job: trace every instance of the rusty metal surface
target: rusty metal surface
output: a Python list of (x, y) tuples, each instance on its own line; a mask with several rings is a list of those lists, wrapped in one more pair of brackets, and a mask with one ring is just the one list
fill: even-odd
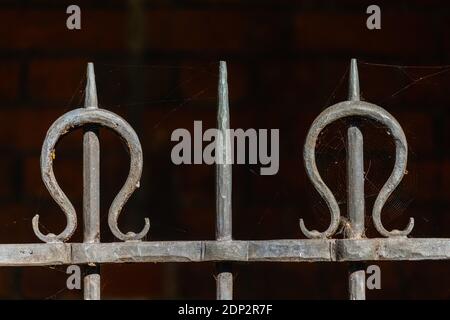
[[(304, 150), (304, 161), (307, 174), (313, 185), (327, 204), (330, 211), (331, 220), (328, 228), (322, 232), (307, 229), (302, 218), (300, 221), (300, 229), (307, 238), (331, 238), (341, 225), (344, 231), (344, 238), (359, 239), (364, 238), (364, 221), (365, 213), (363, 136), (357, 126), (349, 126), (347, 135), (347, 219), (341, 217), (339, 206), (331, 191), (322, 179), (316, 165), (315, 152), (318, 136), (326, 126), (341, 118), (355, 116), (370, 118), (379, 122), (387, 128), (395, 142), (396, 148), (396, 158), (392, 173), (380, 191), (375, 201), (372, 211), (372, 217), (375, 228), (384, 237), (406, 237), (412, 230), (415, 222), (411, 217), (408, 226), (403, 230), (395, 230), (389, 231), (385, 229), (381, 221), (381, 211), (388, 198), (401, 181), (406, 171), (407, 159), (407, 143), (405, 135), (400, 125), (392, 115), (382, 108), (371, 103), (360, 101), (360, 85), (356, 59), (351, 59), (349, 72), (348, 101), (340, 102), (324, 110), (314, 121), (307, 135)], [(349, 299), (354, 300), (365, 300), (365, 268), (363, 263), (350, 264), (348, 285)]]
[[(391, 174), (379, 193), (375, 201), (372, 211), (372, 217), (374, 225), (379, 233), (383, 236), (387, 237), (398, 236), (406, 236), (412, 231), (414, 224), (414, 219), (411, 217), (408, 225), (404, 230), (395, 230), (389, 231), (385, 229), (381, 221), (381, 211), (388, 198), (401, 181), (406, 171), (407, 159), (407, 144), (405, 135), (400, 125), (394, 117), (384, 109), (374, 104), (357, 100), (351, 100), (338, 103), (325, 109), (314, 121), (310, 128), (306, 138), (303, 155), (306, 172), (314, 187), (325, 201), (330, 211), (331, 217), (330, 225), (325, 231), (321, 232), (314, 230), (308, 230), (305, 225), (303, 219), (300, 219), (300, 227), (304, 235), (310, 238), (329, 238), (333, 236), (337, 230), (341, 222), (340, 209), (334, 196), (322, 179), (316, 165), (315, 152), (317, 140), (319, 135), (326, 126), (339, 119), (352, 116), (357, 116), (371, 119), (377, 121), (386, 127), (394, 140), (396, 147), (396, 158), (393, 170)], [(359, 96), (359, 94), (353, 93), (349, 93), (352, 99)], [(359, 85), (353, 84), (354, 87), (350, 86), (350, 91), (360, 87)]]
[(242, 241), (236, 240), (219, 242), (214, 240), (204, 241), (155, 241), (100, 243), (51, 243), (29, 244), (0, 244), (0, 266), (32, 266), (82, 264), (95, 263), (103, 264), (132, 263), (199, 262), (295, 262), (299, 263), (324, 262), (416, 261), (433, 260), (450, 260), (450, 239), (446, 238), (375, 238), (373, 239), (313, 239)]
[[(347, 131), (347, 215), (348, 221), (344, 228), (344, 235), (346, 238), (355, 239), (363, 238), (365, 229), (364, 223), (365, 215), (365, 203), (364, 182), (365, 178), (364, 169), (364, 159), (363, 136), (358, 127), (351, 125)], [(349, 297), (350, 300), (365, 300), (365, 269), (363, 264), (355, 263), (350, 266), (348, 287)], [(349, 101), (360, 101), (359, 77), (356, 60), (352, 59), (350, 67), (349, 80)]]
[(316, 189), (326, 202), (331, 214), (331, 221), (330, 225), (326, 231), (322, 232), (315, 230), (310, 231), (306, 228), (302, 218), (300, 222), (301, 229), (305, 235), (310, 238), (325, 238), (333, 236), (339, 226), (340, 218), (340, 210), (333, 194), (323, 181), (317, 168), (315, 160), (315, 148), (318, 136), (323, 129), (329, 124), (341, 118), (352, 116), (358, 116), (370, 118), (379, 122), (389, 129), (396, 146), (396, 158), (394, 167), (390, 176), (380, 191), (376, 199), (372, 212), (373, 222), (378, 232), (382, 235), (387, 237), (396, 236), (406, 236), (411, 232), (414, 225), (414, 219), (411, 217), (408, 225), (404, 230), (395, 230), (389, 231), (384, 228), (381, 221), (381, 211), (387, 199), (401, 181), (405, 173), (407, 161), (407, 147), (406, 138), (402, 129), (394, 117), (385, 110), (373, 104), (362, 101), (344, 101), (328, 108), (318, 116), (311, 126), (306, 139), (304, 151), (304, 160), (307, 174)]
[[(352, 126), (348, 129), (347, 136), (347, 189), (348, 199), (347, 203), (348, 217), (348, 223), (344, 228), (346, 238), (357, 239), (364, 237), (364, 224), (365, 212), (364, 189), (364, 169), (363, 146), (363, 137), (361, 131), (356, 127)], [(365, 268), (363, 264), (354, 264), (350, 266), (349, 275), (349, 300), (365, 300)]]
[[(217, 299), (233, 299), (232, 262), (333, 262), (349, 262), (349, 299), (365, 299), (365, 279), (364, 262), (387, 260), (391, 261), (450, 260), (450, 239), (423, 238), (419, 239), (406, 238), (415, 224), (412, 218), (404, 230), (386, 230), (381, 221), (381, 211), (388, 198), (401, 181), (406, 169), (407, 157), (407, 143), (403, 130), (394, 117), (381, 107), (360, 100), (358, 75), (356, 61), (352, 60), (350, 68), (349, 87), (349, 101), (340, 102), (326, 109), (314, 121), (307, 135), (303, 155), (306, 172), (315, 188), (326, 202), (330, 211), (330, 224), (324, 232), (305, 228), (304, 220), (300, 219), (300, 227), (307, 239), (241, 241), (232, 239), (232, 168), (230, 162), (218, 163), (216, 173), (216, 240), (180, 241), (138, 241), (148, 233), (150, 224), (146, 217), (144, 229), (137, 234), (132, 232), (122, 233), (117, 224), (121, 210), (131, 195), (139, 185), (143, 163), (142, 149), (137, 134), (126, 121), (112, 112), (98, 108), (93, 65), (88, 64), (85, 106), (66, 113), (54, 122), (48, 131), (41, 151), (41, 173), (44, 184), (65, 215), (67, 222), (65, 229), (59, 234), (42, 234), (39, 229), (39, 215), (35, 216), (32, 221), (33, 229), (38, 238), (46, 243), (16, 244), (0, 244), (0, 266), (44, 266), (78, 264), (86, 266), (84, 281), (85, 299), (100, 299), (100, 273), (98, 267), (102, 264), (133, 263), (200, 262), (216, 262)], [(396, 146), (396, 159), (392, 173), (378, 194), (372, 212), (373, 224), (383, 238), (367, 239), (364, 234), (364, 191), (363, 138), (359, 129), (352, 125), (348, 130), (347, 153), (347, 188), (348, 202), (346, 218), (342, 217), (335, 198), (323, 181), (316, 167), (315, 150), (319, 133), (333, 121), (350, 116), (368, 117), (379, 122), (389, 130)], [(99, 142), (97, 131), (102, 126), (114, 131), (126, 142), (130, 156), (130, 171), (125, 183), (109, 208), (108, 224), (115, 237), (125, 242), (101, 243), (100, 238), (99, 203), (100, 192), (99, 163)], [(55, 157), (55, 148), (60, 137), (78, 127), (84, 127), (83, 151), (84, 161), (83, 216), (84, 234), (83, 243), (67, 243), (77, 227), (77, 218), (73, 205), (59, 186), (54, 175), (52, 164)], [(217, 147), (223, 160), (229, 160), (232, 154), (229, 136), (224, 134), (229, 127), (229, 116), (226, 62), (220, 62), (218, 94), (218, 128), (225, 140)], [(344, 228), (344, 239), (331, 239), (342, 224)]]
[(230, 135), (226, 132), (230, 128), (227, 75), (227, 67), (225, 61), (220, 61), (218, 92), (218, 114), (217, 119), (218, 129), (222, 137), (221, 141), (217, 144), (223, 163), (216, 164), (216, 240), (232, 240), (232, 171), (231, 156), (232, 156)]
[[(220, 133), (219, 141), (216, 145), (219, 153), (219, 157), (222, 161), (216, 164), (216, 239), (219, 241), (228, 241), (232, 239), (232, 169), (231, 158), (232, 154), (230, 137), (227, 131), (230, 127), (227, 75), (227, 69), (226, 62), (220, 60), (219, 69), (218, 98), (217, 127)], [(216, 267), (216, 296), (218, 300), (231, 300), (233, 296), (233, 276), (231, 270), (231, 264), (222, 264), (218, 263)]]
[[(83, 242), (90, 243), (96, 243), (100, 242), (100, 146), (98, 134), (98, 127), (94, 125), (84, 127), (83, 142)], [(100, 277), (99, 266), (94, 264), (89, 264), (84, 271), (85, 275), (83, 280), (84, 284), (83, 290), (85, 300), (100, 300), (100, 285), (101, 281)], [(92, 63), (88, 63), (85, 96), (85, 103), (84, 107), (88, 109), (98, 109), (96, 84), (95, 81), (94, 67)]]
[(63, 242), (69, 239), (75, 231), (77, 224), (76, 214), (72, 204), (58, 184), (55, 177), (52, 164), (55, 157), (55, 147), (60, 137), (77, 127), (94, 124), (112, 129), (124, 140), (129, 150), (130, 158), (130, 168), (128, 176), (125, 183), (111, 204), (108, 215), (108, 224), (113, 234), (120, 240), (138, 240), (144, 237), (147, 233), (150, 226), (149, 219), (145, 217), (145, 225), (142, 231), (137, 234), (133, 232), (123, 233), (118, 228), (118, 218), (123, 207), (135, 189), (139, 187), (143, 161), (142, 150), (138, 137), (130, 125), (123, 119), (117, 115), (109, 111), (102, 109), (79, 108), (65, 114), (55, 121), (48, 131), (42, 148), (41, 159), (41, 171), (42, 179), (49, 192), (53, 198), (58, 204), (66, 216), (67, 222), (66, 228), (59, 235), (51, 234), (44, 235), (39, 231), (39, 214), (32, 219), (33, 229), (38, 238), (45, 242)]

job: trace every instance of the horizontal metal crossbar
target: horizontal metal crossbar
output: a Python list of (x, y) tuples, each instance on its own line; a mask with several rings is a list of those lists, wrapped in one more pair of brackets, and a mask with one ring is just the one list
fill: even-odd
[(154, 263), (177, 262), (314, 262), (322, 261), (327, 262), (361, 261), (444, 260), (450, 259), (450, 238), (375, 238), (373, 239), (314, 239), (243, 241), (238, 240), (216, 241), (173, 241), (94, 243), (55, 243), (33, 244), (0, 244), (0, 266), (32, 266), (100, 263)]

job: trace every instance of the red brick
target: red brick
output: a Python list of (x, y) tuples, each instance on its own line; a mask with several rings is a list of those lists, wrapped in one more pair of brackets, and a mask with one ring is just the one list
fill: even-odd
[(263, 61), (257, 64), (257, 83), (258, 85), (256, 95), (259, 98), (258, 103), (262, 104), (258, 109), (265, 107), (265, 109), (271, 110), (275, 107), (284, 109), (288, 112), (315, 112), (318, 114), (326, 107), (332, 104), (343, 100), (340, 94), (347, 91), (346, 73), (349, 65), (349, 60), (338, 59), (328, 60), (319, 59), (302, 61), (294, 60), (275, 60), (267, 62)]
[[(146, 10), (143, 14), (144, 20), (143, 47), (150, 50), (169, 51), (188, 51), (198, 53), (208, 53), (224, 50), (229, 52), (240, 51), (243, 47), (247, 51), (271, 51), (275, 48), (283, 48), (286, 44), (284, 37), (280, 36), (287, 33), (285, 20), (291, 18), (291, 12), (277, 12), (226, 10), (184, 10), (164, 9)], [(130, 14), (124, 10), (110, 10), (90, 9), (81, 11), (81, 30), (67, 30), (66, 25), (67, 16), (64, 7), (45, 10), (3, 10), (0, 14), (0, 18), (9, 28), (4, 28), (0, 35), (0, 48), (15, 49), (56, 50), (122, 51), (131, 51), (133, 37), (130, 36)], [(19, 19), (22, 27), (16, 29), (12, 32), (13, 27)]]
[[(235, 51), (271, 51), (275, 49), (290, 48), (283, 36), (291, 30), (286, 25), (286, 18), (295, 20), (295, 47), (299, 50), (340, 52), (351, 49), (357, 52), (375, 54), (392, 54), (416, 56), (426, 52), (438, 50), (442, 39), (438, 30), (430, 37), (429, 16), (393, 11), (382, 12), (382, 29), (374, 31), (366, 28), (367, 15), (364, 10), (360, 13), (298, 13), (292, 18), (292, 12), (286, 11), (267, 12), (261, 11), (188, 10), (158, 9), (144, 12), (145, 20), (144, 47), (153, 50), (172, 51), (213, 52), (218, 50)], [(98, 51), (129, 50), (130, 45), (128, 31), (129, 17), (126, 11), (109, 11), (94, 9), (82, 10), (82, 30), (70, 31), (65, 26), (67, 13), (61, 8), (44, 11), (32, 10), (3, 10), (0, 17), (9, 28), (4, 28), (0, 38), (0, 48), (41, 49), (50, 50), (54, 49), (75, 50), (84, 49)], [(11, 31), (17, 20), (21, 21), (22, 26)]]
[[(198, 65), (186, 62), (180, 72), (180, 78), (177, 87), (180, 87), (184, 99), (204, 100), (206, 102), (212, 105), (217, 105), (218, 75), (219, 77), (219, 63), (217, 63), (206, 65)], [(227, 64), (228, 75), (229, 97), (231, 103), (244, 97), (248, 91), (250, 85), (249, 72), (246, 66), (239, 63), (232, 62)]]
[[(5, 10), (0, 13), (0, 18), (7, 26), (0, 35), (0, 48), (5, 48), (53, 50), (61, 49), (68, 50), (76, 50), (85, 49), (97, 51), (114, 50), (129, 50), (130, 45), (129, 28), (129, 16), (127, 11), (108, 11), (92, 9), (82, 11), (81, 20), (81, 30), (71, 31), (66, 28), (66, 20), (68, 16), (63, 8), (44, 11), (38, 10)], [(195, 51), (224, 49), (229, 50), (237, 50), (245, 45), (249, 38), (247, 31), (251, 24), (250, 19), (255, 15), (237, 12), (202, 10), (204, 11), (176, 10), (166, 10), (149, 10), (144, 13), (146, 28), (144, 43), (149, 49), (168, 50), (190, 50)], [(17, 28), (12, 32), (13, 27), (18, 19), (22, 22), (21, 28)], [(264, 34), (261, 30), (261, 40)], [(267, 32), (271, 28), (265, 28)]]
[(18, 95), (20, 64), (12, 61), (5, 60), (0, 62), (0, 98), (4, 101), (12, 100), (16, 99)]
[(173, 101), (174, 97), (178, 97), (180, 83), (176, 82), (179, 68), (177, 64), (172, 60), (171, 61), (156, 59), (146, 60), (144, 63), (135, 65), (130, 63), (128, 59), (110, 62), (101, 61), (95, 65), (95, 70), (97, 83), (99, 104), (103, 107), (112, 110), (116, 109), (119, 114), (125, 110), (130, 110), (141, 108), (153, 108), (155, 105)]
[(0, 219), (1, 228), (0, 237), (0, 243), (29, 243), (38, 241), (32, 229), (31, 219), (40, 208), (38, 206), (34, 206), (21, 203), (13, 203), (9, 204), (2, 204), (0, 207), (3, 213)]
[(400, 112), (396, 114), (396, 118), (404, 130), (408, 143), (410, 153), (415, 153), (414, 157), (418, 157), (423, 158), (428, 156), (432, 156), (435, 152), (436, 144), (434, 136), (433, 117), (429, 114), (425, 112)]
[(418, 184), (416, 196), (418, 201), (433, 201), (437, 200), (441, 198), (444, 191), (443, 188), (443, 183), (446, 181), (443, 178), (446, 171), (445, 166), (439, 162), (428, 161), (424, 162), (419, 162), (414, 165), (417, 175)]
[(186, 230), (186, 234), (183, 234), (183, 239), (178, 240), (209, 239), (214, 239), (215, 221), (215, 207), (216, 206), (212, 205), (208, 208), (188, 207), (184, 207), (178, 212), (177, 216), (179, 217), (178, 224), (182, 229)]
[(142, 140), (154, 141), (160, 144), (171, 144), (170, 138), (173, 130), (180, 128), (188, 129), (193, 135), (194, 121), (203, 121), (203, 130), (217, 126), (216, 125), (216, 108), (215, 104), (210, 107), (212, 108), (201, 108), (189, 103), (187, 104), (175, 104), (169, 107), (159, 108), (153, 110), (149, 110), (145, 112), (143, 117), (148, 120), (142, 136)]
[(22, 298), (27, 299), (82, 299), (82, 290), (68, 290), (66, 284), (67, 276), (66, 272), (67, 266), (46, 266), (44, 267), (22, 268), (21, 281), (21, 288)]
[[(122, 11), (107, 11), (91, 9), (89, 10), (81, 10), (81, 30), (68, 30), (66, 26), (66, 20), (68, 16), (65, 12), (65, 8), (61, 7), (56, 9), (38, 10), (29, 10), (19, 9), (1, 10), (0, 17), (6, 27), (1, 29), (0, 34), (0, 48), (7, 49), (29, 49), (52, 50), (62, 49), (67, 50), (78, 50), (82, 49), (101, 50), (109, 50), (122, 49), (126, 47), (126, 43), (127, 15)], [(20, 21), (20, 28), (17, 27), (17, 21)]]
[[(56, 178), (61, 188), (71, 201), (82, 198), (82, 175), (83, 177), (82, 168), (82, 159), (81, 152), (78, 160), (74, 159), (62, 159), (58, 158), (58, 153), (56, 153), (56, 158), (54, 161), (54, 169)], [(38, 157), (30, 157), (25, 161), (24, 168), (25, 184), (24, 188), (27, 195), (32, 198), (37, 198), (42, 197), (49, 198), (50, 196), (41, 178), (40, 171), (40, 163)]]
[(2, 286), (0, 286), (0, 298), (3, 299), (13, 299), (14, 297), (12, 296), (14, 291), (15, 285), (15, 279), (14, 275), (16, 271), (12, 268), (2, 268), (0, 271), (0, 280), (2, 284)]
[(4, 109), (0, 111), (0, 117), (3, 121), (3, 124), (0, 129), (0, 144), (5, 147), (10, 148), (17, 148), (18, 150), (40, 152), (47, 130), (51, 125), (65, 110), (60, 108), (60, 110), (36, 107), (27, 109), (23, 108), (17, 109)]
[(154, 264), (150, 265), (146, 264), (129, 264), (121, 266), (113, 265), (106, 265), (102, 267), (102, 295), (104, 299), (113, 298), (119, 298), (132, 297), (137, 299), (162, 298), (162, 294), (164, 282), (163, 281), (166, 275), (167, 265), (161, 264)]
[(406, 13), (391, 11), (382, 11), (381, 24), (381, 30), (369, 30), (366, 26), (366, 20), (368, 16), (364, 10), (359, 13), (299, 13), (296, 17), (296, 37), (295, 41), (297, 49), (315, 52), (327, 52), (331, 54), (351, 51), (363, 54), (391, 54), (403, 56), (416, 56), (432, 51), (437, 52), (442, 40), (438, 32), (430, 34), (430, 20), (429, 16), (412, 13)]
[(60, 106), (62, 110), (69, 110), (76, 105), (82, 96), (84, 90), (85, 76), (87, 61), (78, 59), (66, 59), (56, 60), (44, 59), (32, 61), (30, 65), (29, 80), (29, 94), (31, 99), (35, 101), (44, 102), (47, 104)]
[(20, 170), (16, 164), (18, 159), (15, 155), (13, 156), (9, 155), (5, 152), (4, 156), (0, 160), (0, 197), (4, 199), (9, 199), (14, 198), (15, 194), (14, 186), (16, 182)]
[[(436, 133), (436, 137), (435, 139), (439, 142), (439, 150), (435, 150), (435, 153), (441, 154), (445, 154), (447, 157), (449, 154), (448, 148), (450, 145), (450, 117), (445, 115), (447, 113), (443, 110), (442, 113), (437, 115), (437, 121), (435, 129)], [(442, 114), (442, 119), (441, 117)]]
[(147, 36), (149, 49), (172, 50), (186, 50), (196, 52), (208, 52), (219, 50), (235, 51), (247, 46), (249, 28), (251, 27), (250, 15), (246, 16), (243, 12), (225, 11), (203, 10), (158, 10), (147, 12)]

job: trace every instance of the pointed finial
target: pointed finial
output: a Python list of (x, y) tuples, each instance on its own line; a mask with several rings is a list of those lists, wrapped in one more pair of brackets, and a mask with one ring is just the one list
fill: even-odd
[(227, 164), (231, 163), (231, 149), (230, 138), (227, 132), (230, 127), (229, 105), (228, 94), (227, 71), (227, 66), (225, 61), (220, 61), (219, 71), (218, 94), (218, 98), (217, 127), (221, 134), (219, 138), (218, 146), (218, 150), (222, 150), (218, 154), (218, 162)]
[[(226, 93), (227, 93), (228, 89), (227, 84), (227, 65), (225, 61), (220, 61), (219, 74), (219, 94)], [(225, 91), (227, 92), (222, 92)]]
[(87, 72), (86, 76), (87, 78), (85, 92), (85, 102), (84, 104), (85, 108), (98, 108), (97, 94), (94, 69), (94, 64), (90, 61), (87, 66)]
[(349, 94), (348, 99), (351, 101), (359, 101), (360, 99), (360, 94), (359, 77), (358, 73), (357, 60), (355, 59), (351, 59), (350, 69), (349, 78)]
[(227, 66), (225, 61), (220, 61), (219, 73), (218, 96), (218, 124), (219, 130), (229, 129), (229, 108), (228, 95), (227, 72)]

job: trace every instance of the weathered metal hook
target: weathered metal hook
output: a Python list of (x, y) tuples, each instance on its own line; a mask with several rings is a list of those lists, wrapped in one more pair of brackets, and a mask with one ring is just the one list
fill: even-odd
[(340, 219), (340, 209), (334, 196), (322, 179), (317, 169), (315, 155), (315, 149), (318, 137), (320, 133), (326, 126), (335, 121), (342, 118), (352, 116), (368, 117), (381, 123), (388, 128), (395, 142), (396, 148), (396, 158), (394, 168), (390, 176), (380, 191), (376, 199), (372, 212), (373, 222), (378, 232), (385, 237), (398, 236), (407, 236), (412, 230), (414, 226), (414, 219), (411, 217), (408, 225), (404, 230), (395, 230), (389, 231), (384, 228), (381, 221), (381, 211), (388, 198), (401, 181), (406, 171), (407, 159), (407, 143), (405, 135), (400, 125), (394, 117), (384, 109), (374, 104), (362, 101), (359, 101), (359, 86), (356, 65), (356, 61), (352, 61), (352, 65), (350, 79), (349, 101), (345, 101), (331, 106), (322, 112), (314, 121), (307, 135), (303, 155), (305, 165), (307, 174), (316, 189), (327, 204), (331, 214), (331, 222), (327, 230), (320, 232), (316, 230), (311, 231), (306, 228), (303, 219), (300, 219), (300, 227), (305, 236), (309, 238), (327, 238), (332, 236), (338, 230)]
[(34, 216), (32, 221), (33, 229), (38, 238), (45, 242), (63, 242), (68, 240), (74, 233), (77, 225), (77, 219), (75, 209), (56, 181), (52, 165), (54, 157), (54, 150), (59, 138), (67, 133), (74, 128), (89, 124), (95, 124), (109, 128), (116, 132), (126, 143), (128, 147), (130, 155), (130, 168), (128, 176), (124, 185), (115, 198), (110, 207), (108, 215), (108, 224), (113, 234), (118, 238), (122, 240), (138, 240), (144, 237), (148, 233), (150, 226), (149, 219), (145, 217), (145, 225), (142, 231), (137, 234), (130, 232), (126, 234), (122, 233), (118, 227), (118, 218), (123, 207), (135, 189), (139, 187), (139, 182), (142, 174), (143, 160), (142, 149), (137, 135), (130, 125), (122, 118), (112, 112), (102, 109), (93, 109), (79, 108), (65, 114), (56, 120), (49, 129), (43, 144), (41, 155), (41, 174), (45, 185), (52, 197), (58, 204), (66, 216), (67, 222), (66, 228), (59, 235), (51, 234), (43, 235), (39, 229), (39, 215)]

